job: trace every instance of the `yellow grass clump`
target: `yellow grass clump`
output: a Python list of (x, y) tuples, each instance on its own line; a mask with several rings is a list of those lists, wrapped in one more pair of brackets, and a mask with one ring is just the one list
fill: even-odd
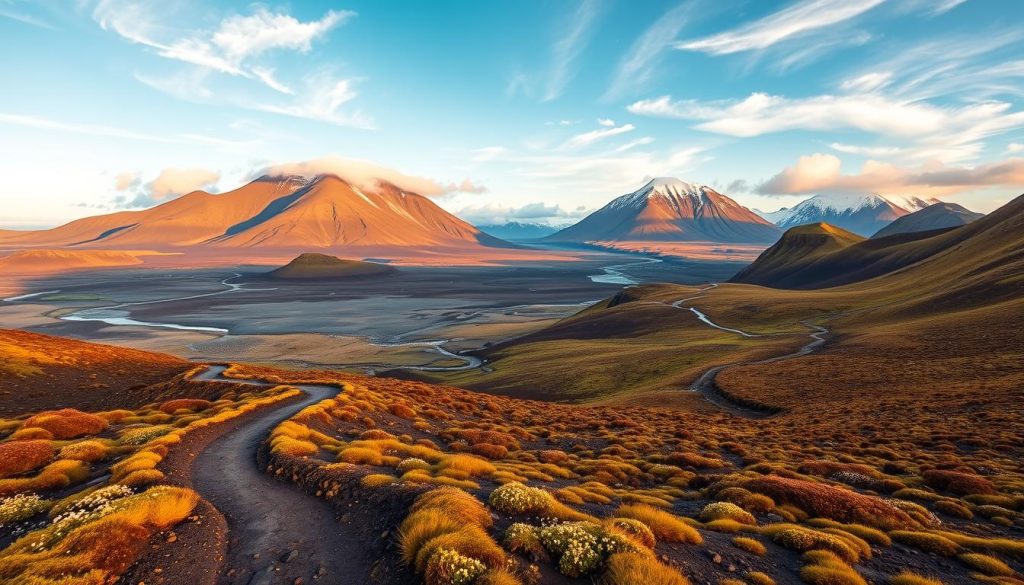
[(600, 579), (601, 585), (689, 585), (689, 581), (677, 571), (661, 563), (651, 555), (636, 553), (624, 552), (611, 555), (607, 561), (606, 568)]
[(680, 542), (692, 544), (701, 544), (703, 539), (698, 531), (678, 517), (668, 512), (643, 504), (621, 505), (615, 513), (615, 517), (630, 518), (641, 521), (649, 527), (657, 538), (669, 542)]

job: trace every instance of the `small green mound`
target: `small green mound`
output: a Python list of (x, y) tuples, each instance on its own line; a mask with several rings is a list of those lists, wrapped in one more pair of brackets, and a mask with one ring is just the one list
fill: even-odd
[(387, 265), (363, 261), (342, 259), (328, 255), (316, 253), (303, 253), (284, 266), (269, 272), (268, 277), (276, 279), (328, 279), (347, 278), (361, 276), (375, 276), (391, 274), (397, 272), (395, 268)]

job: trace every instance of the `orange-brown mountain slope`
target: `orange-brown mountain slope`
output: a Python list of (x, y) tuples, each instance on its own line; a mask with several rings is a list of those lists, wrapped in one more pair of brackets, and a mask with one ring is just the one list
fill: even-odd
[(122, 212), (86, 218), (49, 230), (0, 235), (0, 243), (7, 246), (27, 246), (179, 249), (184, 248), (230, 249), (245, 248), (267, 248), (305, 251), (355, 246), (376, 247), (512, 247), (445, 211), (427, 198), (382, 181), (374, 191), (361, 189), (333, 175), (322, 175), (310, 180), (297, 177), (262, 177), (238, 189), (220, 195), (197, 191), (147, 210)]
[(770, 243), (776, 240), (781, 230), (742, 205), (706, 186), (692, 184), (673, 178), (655, 178), (637, 191), (617, 198), (576, 224), (547, 237), (549, 241), (562, 242), (674, 241), (695, 241), (737, 243)]

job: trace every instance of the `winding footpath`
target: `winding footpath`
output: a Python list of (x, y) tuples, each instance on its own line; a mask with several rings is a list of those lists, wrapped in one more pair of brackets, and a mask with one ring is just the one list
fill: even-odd
[[(294, 385), (306, 394), (299, 400), (257, 411), (243, 424), (225, 432), (198, 454), (192, 465), (193, 487), (225, 516), (229, 530), (228, 553), (219, 584), (270, 585), (284, 582), (284, 572), (275, 569), (287, 568), (287, 575), (298, 574), (308, 583), (317, 575), (316, 583), (327, 585), (358, 582), (362, 577), (351, 575), (354, 566), (361, 566), (365, 552), (357, 540), (346, 536), (335, 511), (327, 501), (307, 495), (299, 487), (263, 472), (257, 464), (257, 451), (274, 427), (308, 406), (339, 393), (340, 387), (325, 385)], [(225, 366), (210, 366), (192, 380), (263, 386), (273, 385), (262, 381), (224, 378)]]
[[(706, 371), (690, 385), (689, 390), (700, 394), (704, 399), (722, 409), (735, 415), (750, 418), (766, 418), (776, 415), (777, 411), (750, 407), (739, 404), (723, 392), (716, 382), (717, 374), (727, 368), (744, 365), (763, 365), (800, 357), (810, 354), (825, 343), (829, 330), (806, 321), (801, 321), (800, 324), (813, 330), (808, 336), (812, 339), (797, 351), (761, 360), (735, 362), (714, 367)], [(763, 335), (750, 333), (739, 329), (725, 327), (714, 322), (694, 306), (683, 306), (684, 303), (704, 297), (706, 291), (717, 288), (719, 284), (712, 284), (700, 290), (701, 294), (678, 300), (668, 305), (677, 309), (690, 311), (702, 322), (711, 327), (740, 335), (747, 338), (763, 337)]]

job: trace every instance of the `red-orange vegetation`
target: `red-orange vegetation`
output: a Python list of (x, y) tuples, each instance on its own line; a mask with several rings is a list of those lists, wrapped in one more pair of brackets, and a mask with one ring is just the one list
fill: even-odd
[(41, 428), (47, 430), (57, 439), (70, 439), (99, 433), (106, 429), (109, 425), (106, 420), (98, 416), (70, 408), (43, 412), (33, 416), (26, 420), (23, 426), (27, 428)]
[(908, 514), (888, 504), (880, 498), (857, 493), (851, 490), (798, 479), (768, 476), (746, 482), (744, 486), (748, 490), (765, 495), (782, 504), (791, 504), (812, 515), (839, 521), (859, 523), (884, 529), (905, 528), (916, 524)]
[(54, 449), (51, 443), (45, 440), (26, 440), (22, 441), (9, 441), (0, 443), (0, 479), (29, 472), (40, 467), (49, 461), (54, 456)]

